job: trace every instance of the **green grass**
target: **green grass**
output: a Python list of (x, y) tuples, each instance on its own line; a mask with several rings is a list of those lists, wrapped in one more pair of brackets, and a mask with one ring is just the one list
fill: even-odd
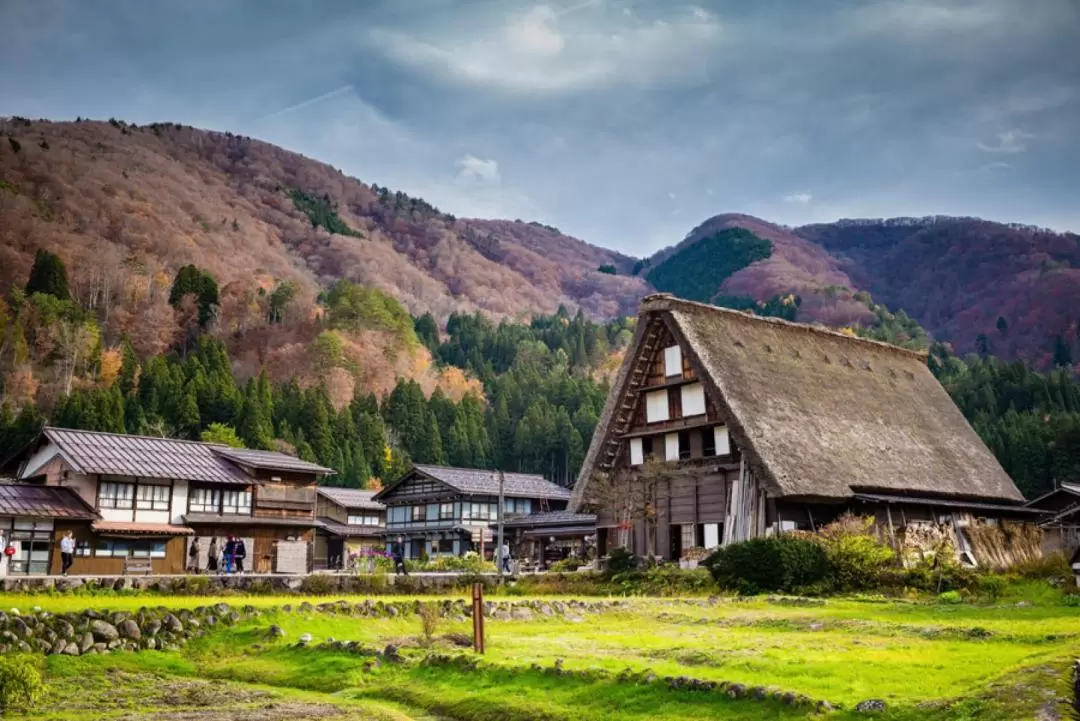
[[(193, 641), (181, 652), (99, 656), (47, 661), (50, 683), (66, 684), (73, 679), (109, 678), (109, 674), (154, 674), (162, 678), (207, 679), (244, 688), (271, 688), (298, 703), (331, 703), (377, 715), (387, 708), (410, 719), (427, 712), (445, 720), (528, 719), (557, 720), (733, 718), (757, 720), (806, 718), (806, 713), (774, 701), (735, 700), (718, 693), (668, 690), (664, 684), (634, 684), (613, 677), (625, 670), (777, 688), (844, 706), (828, 718), (857, 718), (850, 708), (868, 698), (884, 699), (890, 708), (881, 718), (897, 721), (962, 719), (988, 721), (1033, 717), (1040, 706), (1066, 694), (1068, 661), (1080, 654), (1080, 612), (1064, 606), (984, 606), (836, 600), (819, 607), (782, 606), (762, 599), (720, 602), (712, 606), (668, 600), (634, 600), (627, 609), (587, 615), (579, 624), (560, 617), (523, 621), (487, 620), (487, 651), (480, 671), (441, 667), (376, 665), (370, 657), (294, 646), (300, 634), (311, 633), (315, 645), (332, 637), (380, 648), (394, 642), (406, 656), (422, 656), (419, 617), (375, 618), (275, 610), (285, 602), (296, 608), (304, 599), (295, 597), (213, 598), (25, 596), (1, 596), (0, 608), (39, 606), (57, 612), (87, 607), (121, 609), (163, 605), (178, 609), (222, 601), (264, 607), (264, 615)], [(534, 663), (548, 670), (560, 658), (566, 670), (586, 674), (557, 676), (531, 668)], [(470, 633), (470, 624), (443, 621), (437, 633)], [(268, 641), (265, 629), (276, 623), (286, 631), (285, 639)]]

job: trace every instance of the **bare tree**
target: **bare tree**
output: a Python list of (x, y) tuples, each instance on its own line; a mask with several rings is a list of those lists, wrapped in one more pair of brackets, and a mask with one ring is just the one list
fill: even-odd
[(644, 530), (645, 540), (645, 555), (651, 558), (656, 555), (659, 518), (657, 504), (658, 490), (676, 474), (675, 466), (651, 457), (643, 465), (629, 468), (620, 468), (611, 473), (600, 472), (595, 474), (588, 484), (588, 502), (600, 508), (608, 508), (617, 520), (619, 532), (617, 544), (630, 549), (630, 533), (635, 523), (641, 523)]

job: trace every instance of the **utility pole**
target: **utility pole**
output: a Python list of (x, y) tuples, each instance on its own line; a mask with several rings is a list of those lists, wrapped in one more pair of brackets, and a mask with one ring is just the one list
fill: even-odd
[(502, 577), (504, 570), (504, 563), (501, 555), (504, 541), (504, 508), (505, 504), (504, 497), (505, 476), (503, 470), (498, 470), (499, 484), (497, 526), (497, 545), (495, 553), (499, 576)]

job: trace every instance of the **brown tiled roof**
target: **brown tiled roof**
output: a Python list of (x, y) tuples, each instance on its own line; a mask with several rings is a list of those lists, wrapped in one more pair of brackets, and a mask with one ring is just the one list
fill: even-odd
[[(414, 471), (418, 472), (445, 484), (464, 494), (471, 495), (499, 495), (499, 480), (497, 471), (425, 465), (415, 465), (412, 470), (396, 483), (380, 491), (375, 497), (379, 499), (385, 498), (389, 491)], [(505, 473), (504, 496), (525, 498), (565, 500), (570, 498), (570, 490), (551, 482), (537, 474)]]
[(376, 491), (371, 490), (347, 488), (321, 486), (317, 489), (319, 494), (339, 505), (348, 508), (356, 508), (366, 510), (385, 510), (385, 505), (373, 500)]
[(241, 465), (259, 469), (289, 471), (322, 475), (335, 473), (334, 469), (308, 462), (293, 456), (273, 451), (242, 449), (220, 446), (216, 446), (213, 451), (218, 455)]
[(75, 519), (91, 520), (98, 516), (93, 510), (72, 488), (52, 486), (36, 486), (21, 484), (0, 484), (0, 515), (19, 517)]
[(133, 523), (109, 521), (95, 521), (92, 525), (92, 529), (96, 532), (105, 533), (141, 535), (162, 535), (167, 536), (190, 535), (194, 533), (192, 529), (181, 526), (177, 526), (169, 524)]
[(190, 525), (255, 526), (285, 526), (297, 528), (308, 528), (320, 526), (319, 522), (307, 519), (282, 518), (227, 515), (207, 513), (193, 513), (183, 516), (184, 522)]
[(46, 438), (55, 444), (66, 461), (71, 464), (76, 472), (86, 474), (99, 474), (224, 483), (249, 484), (253, 481), (240, 469), (214, 452), (222, 446), (192, 441), (46, 427), (43, 432)]

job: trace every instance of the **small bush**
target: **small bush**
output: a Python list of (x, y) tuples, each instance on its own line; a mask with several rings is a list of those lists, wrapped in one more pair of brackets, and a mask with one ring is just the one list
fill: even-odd
[(1066, 577), (1070, 578), (1074, 575), (1066, 555), (1062, 552), (1056, 552), (1036, 559), (1019, 562), (1007, 569), (1009, 573), (1023, 578), (1037, 580)]
[(440, 620), (440, 616), (438, 604), (434, 602), (419, 603), (418, 612), (421, 622), (422, 632), (426, 642), (430, 643), (439, 626)]
[(33, 706), (43, 694), (43, 684), (39, 668), (32, 659), (24, 656), (0, 658), (0, 712), (6, 713), (13, 710), (26, 710)]
[(997, 574), (983, 574), (976, 577), (975, 589), (980, 595), (991, 601), (996, 601), (1005, 593), (1008, 588), (1009, 584), (1007, 579)]
[(617, 547), (608, 554), (608, 569), (611, 574), (618, 574), (637, 569), (640, 564), (640, 559), (630, 551), (621, 547)]
[(301, 592), (312, 595), (326, 595), (334, 593), (338, 590), (338, 583), (336, 577), (324, 574), (313, 574), (307, 576), (302, 580), (300, 588)]
[(956, 590), (949, 590), (938, 595), (938, 603), (949, 604), (959, 604), (963, 602), (963, 598), (960, 592)]
[(552, 572), (573, 572), (589, 563), (585, 560), (577, 557), (568, 557), (552, 564), (548, 570)]
[(895, 553), (877, 538), (873, 528), (874, 518), (845, 514), (835, 521), (821, 528), (811, 539), (822, 546), (830, 565), (833, 584), (838, 591), (853, 591), (877, 588), (880, 584), (881, 573), (893, 563)]
[(753, 594), (772, 591), (798, 592), (810, 589), (821, 590), (828, 581), (830, 568), (824, 549), (815, 542), (789, 534), (766, 538), (758, 538), (722, 547), (707, 558), (704, 564), (719, 585), (747, 594)]
[(1080, 607), (1080, 595), (1072, 594), (1066, 594), (1062, 600), (1063, 605), (1069, 607)]

